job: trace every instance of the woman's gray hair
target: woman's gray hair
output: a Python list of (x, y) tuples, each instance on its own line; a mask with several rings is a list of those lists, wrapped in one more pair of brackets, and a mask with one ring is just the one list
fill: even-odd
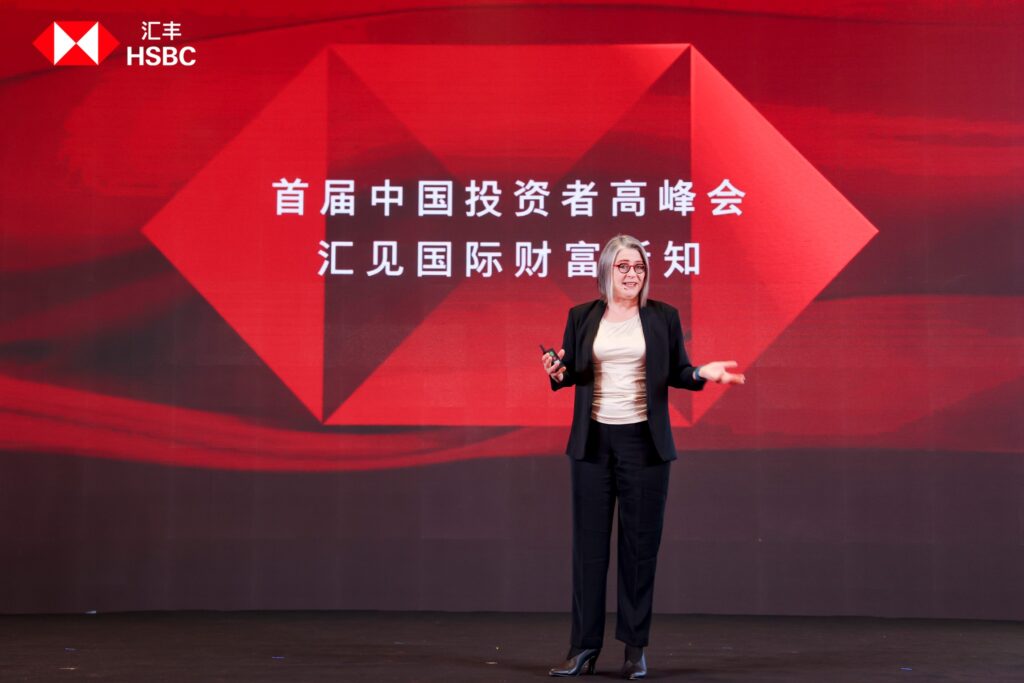
[(608, 302), (612, 295), (613, 287), (613, 269), (618, 252), (623, 249), (634, 249), (640, 254), (646, 270), (639, 297), (639, 304), (642, 308), (647, 302), (649, 287), (650, 269), (647, 252), (641, 242), (634, 237), (628, 235), (618, 234), (607, 242), (600, 256), (597, 271), (597, 282), (601, 299)]

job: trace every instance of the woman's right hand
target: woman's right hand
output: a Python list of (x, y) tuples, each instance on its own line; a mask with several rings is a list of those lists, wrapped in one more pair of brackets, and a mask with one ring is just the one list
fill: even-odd
[(549, 352), (542, 354), (542, 362), (545, 371), (549, 376), (553, 380), (560, 383), (563, 379), (565, 374), (565, 368), (560, 361), (565, 356), (565, 350), (561, 349), (557, 351), (558, 360), (554, 359)]

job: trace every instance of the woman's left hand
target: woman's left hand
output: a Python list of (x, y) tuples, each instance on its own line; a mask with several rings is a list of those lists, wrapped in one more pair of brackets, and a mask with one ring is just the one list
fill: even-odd
[(710, 381), (722, 384), (745, 384), (745, 375), (741, 373), (730, 373), (729, 369), (736, 368), (739, 364), (735, 361), (715, 361), (701, 366), (699, 372), (700, 376)]

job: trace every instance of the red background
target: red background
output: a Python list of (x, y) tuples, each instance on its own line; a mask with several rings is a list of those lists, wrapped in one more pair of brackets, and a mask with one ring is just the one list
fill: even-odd
[[(749, 334), (714, 324), (696, 306), (721, 304), (728, 317), (757, 320), (770, 284), (814, 264), (783, 263), (765, 281), (731, 281), (750, 301), (716, 299), (728, 284), (695, 291), (730, 270), (712, 252), (704, 274), (690, 281), (654, 282), (652, 293), (685, 311), (695, 359), (740, 355), (750, 383), (723, 393), (688, 425), (676, 420), (682, 457), (674, 470), (658, 606), (670, 612), (839, 613), (1024, 618), (1024, 435), (1022, 413), (1021, 205), (1024, 136), (1020, 91), (1024, 15), (1014, 3), (347, 4), (346, 8), (56, 3), (41, 9), (4, 9), (2, 62), (0, 428), (4, 453), (0, 475), (4, 571), (0, 610), (321, 607), (323, 608), (563, 609), (568, 559), (561, 556), (568, 531), (564, 461), (567, 397), (551, 394), (533, 373), (537, 342), (557, 343), (567, 305), (593, 296), (592, 283), (556, 281), (565, 261), (556, 258), (564, 241), (602, 241), (619, 229), (632, 229), (661, 249), (673, 230), (654, 218), (619, 227), (604, 220), (496, 221), (489, 232), (458, 220), (450, 230), (457, 245), (466, 239), (500, 239), (505, 247), (504, 277), (465, 283), (458, 258), (452, 282), (356, 280), (350, 291), (332, 279), (323, 293), (322, 413), (302, 401), (237, 322), (143, 232), (331, 46), (349, 58), (325, 63), (325, 84), (304, 94), (322, 98), (329, 122), (365, 120), (382, 138), (355, 135), (350, 125), (326, 126), (320, 147), (313, 138), (285, 129), (281, 149), (325, 167), (280, 170), (371, 183), (393, 173), (407, 180), (498, 176), (509, 201), (515, 174), (552, 180), (563, 177), (536, 159), (520, 167), (497, 154), (477, 166), (439, 161), (413, 137), (368, 116), (350, 71), (356, 50), (369, 50), (362, 76), (396, 77), (380, 55), (397, 54), (384, 46), (690, 44), (879, 231), (821, 291), (758, 350), (744, 351)], [(664, 144), (671, 122), (688, 114), (684, 84), (655, 90), (642, 107), (574, 164), (585, 179), (641, 173), (652, 184), (689, 161), (700, 136)], [(123, 44), (99, 67), (51, 67), (31, 45), (52, 20), (98, 19)], [(181, 42), (197, 48), (195, 68), (126, 68), (123, 47), (140, 43), (141, 20), (181, 21)], [(511, 278), (511, 242), (550, 239), (554, 293)], [(247, 222), (193, 223), (183, 252), (231, 259), (231, 242), (253, 238)], [(415, 387), (399, 363), (398, 385), (364, 381), (420, 330), (442, 330), (461, 342), (437, 345), (435, 333), (406, 356), (428, 368)], [(409, 218), (401, 229), (367, 220), (359, 239), (393, 228), (406, 255), (420, 233), (449, 227)], [(417, 411), (424, 395), (455, 397), (455, 419)], [(348, 420), (328, 419), (356, 390), (372, 391)], [(224, 183), (205, 210), (250, 191)], [(575, 82), (564, 62), (548, 64), (550, 83)], [(455, 380), (447, 395), (439, 382), (469, 361), (473, 373)], [(490, 400), (519, 418), (487, 421)], [(524, 82), (518, 106), (535, 113)], [(692, 417), (689, 401), (676, 399), (681, 418)], [(327, 223), (336, 240), (350, 227)], [(415, 80), (405, 93), (433, 92)], [(269, 169), (284, 164), (269, 146)]]

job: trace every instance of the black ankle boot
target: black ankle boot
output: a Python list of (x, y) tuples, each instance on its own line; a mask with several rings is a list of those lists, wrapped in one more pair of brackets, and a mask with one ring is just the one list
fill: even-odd
[(647, 667), (645, 654), (643, 648), (635, 648), (627, 646), (625, 659), (621, 673), (622, 677), (631, 680), (636, 680), (645, 678), (647, 674)]
[(549, 676), (560, 677), (578, 676), (582, 674), (593, 674), (595, 669), (597, 656), (600, 654), (600, 649), (582, 649), (569, 656), (566, 661), (560, 665), (549, 670)]

